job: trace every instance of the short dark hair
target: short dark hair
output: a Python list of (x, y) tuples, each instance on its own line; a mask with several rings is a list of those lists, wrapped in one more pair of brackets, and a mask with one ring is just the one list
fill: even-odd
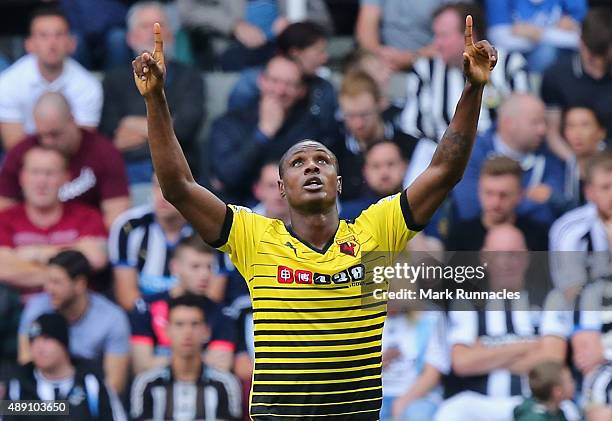
[(494, 176), (511, 175), (515, 177), (520, 181), (522, 178), (522, 168), (518, 162), (510, 158), (503, 156), (496, 156), (489, 158), (481, 165), (480, 176)]
[(367, 161), (367, 157), (372, 150), (381, 145), (388, 144), (393, 146), (398, 149), (397, 150), (401, 159), (406, 160), (407, 159), (403, 156), (403, 152), (401, 147), (399, 143), (391, 139), (381, 139), (383, 140), (379, 140), (367, 145), (366, 149), (364, 153), (364, 157)]
[(334, 162), (334, 166), (336, 169), (338, 175), (340, 174), (339, 163), (337, 158), (335, 154), (325, 145), (318, 141), (310, 139), (303, 139), (287, 149), (281, 158), (278, 165), (279, 171), (279, 176), (282, 180), (284, 172), (284, 165), (286, 161), (289, 157), (289, 153), (293, 148), (302, 143), (309, 142), (314, 142), (320, 144), (323, 148), (327, 149), (328, 154), (330, 155)]
[(474, 39), (477, 40), (486, 39), (486, 28), (487, 28), (485, 16), (481, 7), (474, 3), (469, 3), (461, 2), (459, 3), (451, 3), (442, 5), (435, 10), (432, 15), (432, 20), (436, 19), (438, 16), (447, 11), (453, 11), (458, 15), (460, 22), (460, 28), (461, 32), (465, 32), (465, 21), (467, 16), (470, 15), (473, 17), (473, 25)]
[(529, 385), (533, 396), (540, 402), (545, 402), (551, 399), (553, 387), (560, 385), (562, 381), (562, 374), (563, 370), (568, 368), (560, 362), (550, 361), (535, 366), (529, 373)]
[(64, 269), (72, 280), (74, 280), (78, 277), (81, 276), (88, 280), (89, 280), (92, 273), (92, 269), (90, 264), (84, 254), (76, 250), (63, 250), (49, 260), (48, 265), (53, 265), (58, 266)]
[(38, 18), (43, 17), (58, 17), (65, 21), (66, 25), (69, 31), (71, 29), (69, 20), (66, 15), (61, 8), (54, 6), (46, 6), (35, 9), (31, 14), (29, 20), (29, 24), (28, 29), (30, 36), (31, 34), (33, 22)]
[(598, 56), (606, 56), (610, 53), (610, 49), (612, 45), (612, 9), (605, 7), (595, 7), (589, 10), (582, 23), (581, 39), (584, 44), (591, 53)]
[(168, 319), (173, 309), (179, 307), (183, 307), (196, 308), (202, 313), (202, 317), (204, 321), (206, 321), (205, 302), (204, 297), (189, 293), (185, 293), (176, 297), (170, 298), (168, 301)]
[(216, 250), (209, 245), (205, 243), (201, 237), (196, 233), (194, 233), (186, 237), (180, 239), (176, 246), (174, 250), (173, 256), (175, 256), (182, 250), (188, 248), (192, 249), (200, 253), (207, 254), (216, 254)]
[(572, 111), (577, 109), (581, 109), (589, 111), (595, 120), (599, 128), (605, 128), (604, 120), (600, 114), (594, 109), (587, 105), (573, 105), (563, 109), (562, 114), (562, 127), (565, 127), (567, 119), (567, 114)]
[(313, 45), (317, 42), (328, 37), (327, 31), (320, 25), (311, 21), (294, 22), (288, 26), (276, 37), (276, 44), (278, 52), (283, 55), (289, 55), (289, 51), (294, 48), (300, 50), (307, 48)]

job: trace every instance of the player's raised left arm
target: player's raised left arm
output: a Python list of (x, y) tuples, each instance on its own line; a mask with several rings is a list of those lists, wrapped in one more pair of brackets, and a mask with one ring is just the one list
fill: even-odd
[(464, 89), (449, 126), (439, 143), (429, 166), (406, 190), (408, 201), (410, 205), (414, 220), (417, 225), (426, 224), (451, 190), (462, 177), (467, 164), (475, 139), (483, 92), (491, 71), (497, 62), (497, 51), (486, 41), (481, 41), (474, 43), (472, 36), (472, 16), (466, 17), (464, 60), (464, 72), (466, 81)]

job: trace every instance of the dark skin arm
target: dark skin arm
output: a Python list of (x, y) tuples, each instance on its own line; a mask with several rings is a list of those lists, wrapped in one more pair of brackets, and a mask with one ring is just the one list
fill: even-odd
[(133, 66), (135, 82), (146, 103), (149, 140), (150, 149), (154, 166), (164, 197), (178, 209), (186, 219), (191, 222), (204, 241), (211, 243), (219, 239), (226, 211), (226, 205), (212, 193), (196, 183), (173, 130), (173, 124), (163, 88), (165, 69), (163, 51), (163, 43), (160, 31), (160, 26), (156, 22), (154, 26), (155, 40), (155, 48), (153, 53), (143, 53), (132, 62)]
[(437, 147), (429, 167), (405, 190), (416, 225), (427, 224), (434, 213), (445, 199), (447, 195), (460, 180), (467, 165), (475, 139), (483, 92), (491, 71), (497, 62), (497, 51), (486, 41), (474, 43), (472, 35), (472, 16), (466, 17), (464, 61), (464, 71), (466, 82), (463, 92), (449, 126)]

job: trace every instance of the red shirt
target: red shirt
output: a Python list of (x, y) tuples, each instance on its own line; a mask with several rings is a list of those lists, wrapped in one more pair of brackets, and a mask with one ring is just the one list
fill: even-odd
[(41, 228), (34, 225), (27, 215), (23, 204), (18, 204), (0, 212), (0, 246), (4, 246), (14, 248), (22, 246), (42, 245), (67, 246), (84, 237), (106, 237), (106, 229), (101, 215), (96, 209), (76, 203), (66, 203), (64, 207), (61, 219), (53, 225), (46, 228)]
[[(123, 159), (120, 153), (110, 141), (97, 133), (81, 129), (82, 138), (79, 150), (70, 158), (69, 167), (71, 181), (62, 186), (59, 195), (62, 202), (75, 201), (100, 209), (103, 200), (129, 195), (127, 178)], [(37, 136), (33, 135), (26, 138), (8, 152), (0, 170), (0, 196), (20, 201), (24, 200), (19, 183), (19, 174), (23, 164), (24, 155), (29, 149), (38, 144)]]

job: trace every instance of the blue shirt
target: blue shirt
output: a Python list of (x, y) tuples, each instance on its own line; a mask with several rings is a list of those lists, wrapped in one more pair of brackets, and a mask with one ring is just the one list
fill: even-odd
[(272, 26), (279, 14), (277, 1), (273, 0), (249, 0), (247, 6), (245, 14), (245, 20), (249, 23), (259, 28), (266, 36), (269, 39), (274, 37)]
[(563, 15), (568, 15), (580, 23), (587, 13), (587, 4), (586, 0), (486, 0), (487, 21), (489, 26), (502, 25), (510, 25), (516, 22), (526, 22), (541, 26), (555, 25)]

